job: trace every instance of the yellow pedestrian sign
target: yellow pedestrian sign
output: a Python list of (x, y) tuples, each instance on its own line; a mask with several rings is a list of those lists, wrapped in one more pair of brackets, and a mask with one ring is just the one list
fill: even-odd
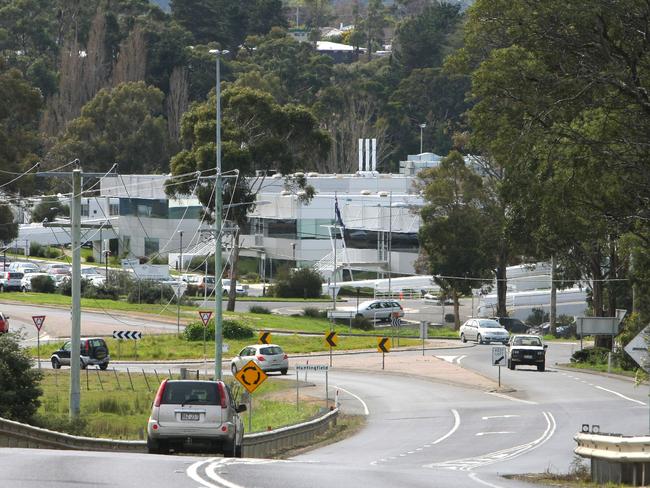
[(270, 344), (271, 342), (271, 334), (270, 332), (262, 331), (261, 333), (260, 331), (258, 338), (258, 342), (261, 344)]
[(249, 393), (253, 393), (268, 377), (266, 373), (253, 361), (251, 360), (239, 371), (235, 374), (235, 378), (246, 388)]
[(325, 334), (325, 341), (327, 345), (331, 348), (332, 347), (336, 347), (338, 343), (338, 338), (337, 333), (332, 331)]
[(390, 352), (391, 346), (391, 341), (389, 337), (378, 337), (377, 340), (377, 344), (378, 344), (377, 348), (378, 352), (386, 353)]

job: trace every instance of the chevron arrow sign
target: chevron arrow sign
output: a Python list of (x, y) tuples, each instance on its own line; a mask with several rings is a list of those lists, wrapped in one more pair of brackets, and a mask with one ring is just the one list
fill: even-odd
[(118, 339), (127, 339), (138, 340), (142, 338), (142, 333), (139, 331), (113, 331), (113, 338)]

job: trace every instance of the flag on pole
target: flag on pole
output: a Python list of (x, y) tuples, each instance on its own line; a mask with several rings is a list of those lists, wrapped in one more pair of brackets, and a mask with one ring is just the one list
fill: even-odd
[(336, 224), (344, 229), (345, 227), (344, 223), (343, 223), (338, 203), (338, 199), (336, 195), (335, 198), (335, 208), (334, 206), (335, 214), (335, 218)]

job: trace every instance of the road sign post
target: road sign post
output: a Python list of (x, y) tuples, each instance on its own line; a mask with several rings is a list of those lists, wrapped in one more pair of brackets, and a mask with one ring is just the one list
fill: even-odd
[(324, 371), (326, 376), (325, 377), (326, 408), (329, 408), (329, 396), (328, 377), (328, 373), (329, 369), (328, 365), (312, 365), (307, 364), (303, 365), (296, 365), (296, 389), (297, 407), (298, 409), (299, 396), (299, 392), (298, 377), (299, 371)]
[(207, 364), (206, 341), (206, 333), (208, 324), (210, 319), (212, 315), (212, 311), (198, 311), (199, 314), (204, 327), (203, 332), (203, 348), (204, 364), (204, 368), (206, 372), (207, 377)]
[(498, 387), (501, 388), (501, 366), (506, 364), (506, 346), (496, 346), (492, 348), (492, 366), (498, 366)]
[(329, 332), (325, 334), (325, 341), (326, 343), (329, 347), (329, 365), (331, 368), (332, 364), (332, 348), (337, 346), (338, 344), (338, 337), (336, 332), (334, 331), (329, 331)]
[(139, 331), (113, 331), (113, 338), (119, 340), (118, 345), (118, 356), (119, 354), (119, 345), (122, 340), (134, 340), (134, 355), (137, 360), (137, 343), (142, 337), (142, 333)]
[[(646, 373), (650, 373), (650, 362), (649, 347), (648, 347), (650, 339), (650, 325), (647, 326), (632, 339), (624, 348), (625, 352), (631, 356), (634, 360)], [(650, 400), (649, 403), (649, 416), (648, 420), (649, 424), (648, 428), (650, 433)], [(650, 389), (647, 397), (650, 399)]]
[(390, 352), (391, 346), (391, 341), (390, 337), (377, 337), (377, 347), (378, 351), (382, 353), (382, 370), (386, 369), (385, 368), (385, 353)]
[(40, 316), (32, 316), (33, 321), (37, 330), (37, 352), (38, 368), (40, 369), (41, 368), (40, 353), (40, 331), (44, 322), (46, 316), (42, 315), (38, 315)]

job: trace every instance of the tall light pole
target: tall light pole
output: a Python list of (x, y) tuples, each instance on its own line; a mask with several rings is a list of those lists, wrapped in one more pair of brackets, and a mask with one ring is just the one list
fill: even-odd
[(420, 125), (419, 123), (420, 131), (420, 154), (424, 153), (423, 152), (423, 129), (426, 128), (427, 124), (425, 123), (421, 123)]
[(177, 335), (180, 335), (180, 302), (181, 292), (180, 285), (182, 282), (183, 258), (183, 231), (179, 231), (180, 241), (179, 264), (179, 270), (181, 274), (181, 280), (179, 281), (178, 288), (176, 295), (177, 301)]
[(221, 144), (221, 98), (220, 75), (220, 60), (222, 55), (228, 54), (228, 50), (210, 50), (209, 52), (215, 55), (216, 73), (216, 165), (215, 190), (215, 293), (215, 380), (222, 380), (222, 346), (223, 342), (222, 317), (222, 281), (221, 277), (222, 259), (221, 249), (222, 245), (221, 231), (222, 223), (222, 189), (221, 156), (222, 149)]

